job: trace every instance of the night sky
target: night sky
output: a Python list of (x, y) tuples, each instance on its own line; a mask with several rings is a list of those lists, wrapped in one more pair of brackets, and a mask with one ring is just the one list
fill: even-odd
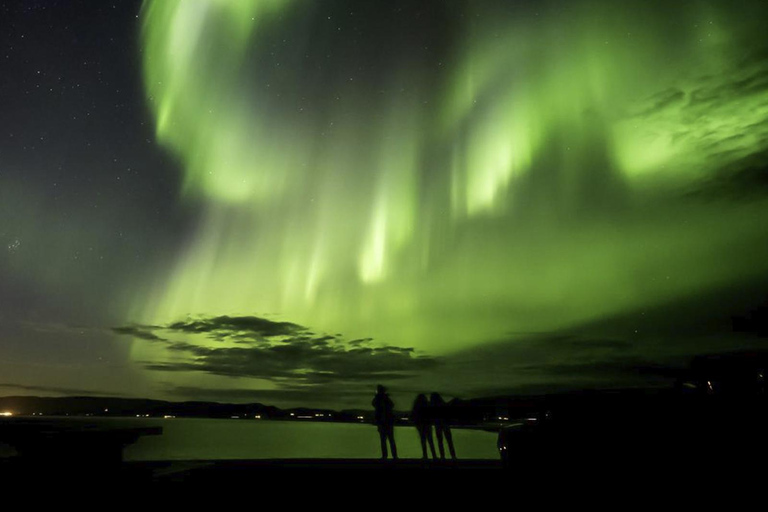
[(768, 302), (768, 6), (764, 1), (457, 0), (20, 0), (0, 3), (0, 395), (104, 395), (366, 408), (377, 383), (389, 385), (396, 402), (409, 403), (415, 393), (435, 391), (463, 398), (586, 388), (670, 385), (669, 376), (696, 354), (764, 348), (766, 340), (753, 332), (732, 332), (732, 316), (748, 314)]

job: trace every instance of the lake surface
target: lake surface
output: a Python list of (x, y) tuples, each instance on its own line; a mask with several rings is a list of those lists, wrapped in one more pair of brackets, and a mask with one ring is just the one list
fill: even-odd
[[(379, 437), (375, 426), (367, 424), (325, 423), (313, 422), (175, 418), (171, 419), (133, 418), (88, 418), (89, 423), (103, 422), (128, 427), (140, 427), (159, 426), (163, 428), (163, 435), (142, 437), (138, 442), (124, 449), (125, 460), (138, 461), (165, 460), (302, 458), (378, 458), (380, 454)], [(452, 429), (458, 458), (498, 459), (495, 433), (463, 429)], [(399, 458), (421, 458), (421, 449), (415, 427), (396, 427), (395, 436)], [(62, 421), (85, 421), (77, 419), (65, 419)]]

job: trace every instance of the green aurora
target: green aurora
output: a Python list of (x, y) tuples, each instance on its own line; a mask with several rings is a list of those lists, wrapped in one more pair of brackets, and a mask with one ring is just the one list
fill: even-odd
[[(376, 340), (440, 357), (509, 337), (510, 333), (557, 332), (761, 278), (768, 272), (768, 201), (740, 183), (768, 152), (768, 46), (764, 38), (768, 7), (761, 2), (647, 1), (433, 2), (425, 18), (400, 27), (361, 22), (374, 35), (357, 33), (345, 3), (298, 0), (146, 0), (141, 13), (143, 80), (159, 143), (179, 161), (184, 203), (201, 211), (193, 236), (172, 264), (158, 267), (150, 278), (134, 284), (125, 323), (162, 326), (186, 317), (254, 314), (310, 326), (315, 331)], [(131, 355), (137, 361), (178, 359), (164, 346), (136, 340)], [(732, 189), (738, 200), (708, 195), (717, 187)], [(177, 381), (202, 382), (200, 375), (178, 375)], [(276, 386), (256, 379), (242, 386)], [(202, 337), (195, 342), (206, 346), (221, 342)]]

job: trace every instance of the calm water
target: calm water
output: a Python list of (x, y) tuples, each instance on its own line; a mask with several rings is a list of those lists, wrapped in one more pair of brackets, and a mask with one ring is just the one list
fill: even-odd
[[(380, 454), (379, 436), (373, 425), (333, 423), (308, 423), (275, 421), (198, 419), (145, 419), (133, 418), (121, 419), (92, 419), (88, 422), (116, 422), (127, 427), (161, 426), (164, 430), (163, 435), (142, 437), (137, 443), (127, 448), (124, 453), (127, 460), (259, 459), (264, 458), (378, 458)], [(454, 442), (458, 458), (497, 459), (496, 434), (482, 431), (453, 429)], [(421, 458), (421, 448), (416, 430), (412, 427), (397, 427), (394, 432), (400, 458)]]

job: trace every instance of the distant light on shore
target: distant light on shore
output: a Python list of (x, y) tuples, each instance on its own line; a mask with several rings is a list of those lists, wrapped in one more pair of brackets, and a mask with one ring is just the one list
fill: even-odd
[(5, 412), (0, 412), (0, 416), (7, 417), (13, 416), (14, 414), (13, 412), (7, 411), (3, 411)]

